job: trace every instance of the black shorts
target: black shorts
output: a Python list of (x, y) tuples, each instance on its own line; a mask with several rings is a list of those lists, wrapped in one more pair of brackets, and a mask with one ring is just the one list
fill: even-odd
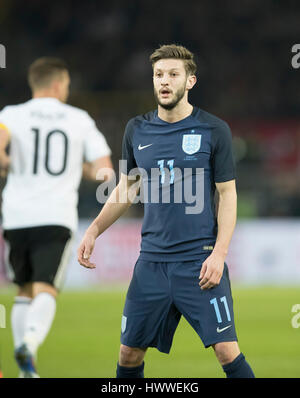
[(44, 282), (52, 285), (58, 289), (62, 287), (66, 271), (66, 267), (69, 261), (71, 250), (71, 245), (72, 233), (68, 228), (61, 226), (54, 226), (40, 226), (36, 227), (5, 230), (3, 235), (6, 243), (6, 260), (8, 271), (8, 277), (15, 283), (20, 286), (32, 282)]

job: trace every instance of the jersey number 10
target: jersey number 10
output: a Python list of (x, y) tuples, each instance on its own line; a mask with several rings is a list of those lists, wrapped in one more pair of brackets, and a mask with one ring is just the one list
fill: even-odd
[[(56, 176), (60, 175), (65, 171), (67, 162), (68, 150), (68, 140), (67, 136), (63, 131), (59, 130), (52, 130), (47, 134), (46, 138), (45, 147), (46, 145), (45, 152), (45, 164), (44, 162), (45, 170), (51, 175)], [(63, 158), (62, 165), (60, 169), (55, 171), (51, 170), (49, 159), (50, 157), (51, 140), (54, 135), (60, 135), (63, 139)], [(33, 170), (33, 174), (38, 174), (39, 162), (39, 158), (40, 136), (40, 130), (37, 128), (31, 128), (35, 136), (34, 141), (34, 149)]]

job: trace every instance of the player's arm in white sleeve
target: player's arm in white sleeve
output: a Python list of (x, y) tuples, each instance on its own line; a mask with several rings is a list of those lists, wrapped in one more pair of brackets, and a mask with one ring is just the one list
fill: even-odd
[(106, 181), (110, 179), (114, 173), (113, 167), (111, 159), (111, 151), (109, 147), (103, 134), (98, 130), (94, 121), (88, 116), (87, 119), (87, 128), (85, 132), (84, 153), (85, 161), (83, 165), (83, 177), (87, 179), (101, 181)]
[(111, 157), (108, 155), (99, 158), (91, 162), (84, 162), (83, 167), (83, 178), (90, 179), (88, 180), (106, 181), (110, 180), (114, 172)]
[(6, 151), (8, 144), (9, 146), (10, 138), (10, 133), (9, 129), (2, 119), (1, 116), (2, 113), (0, 113), (0, 175), (1, 177), (5, 177), (8, 171), (10, 162), (10, 159)]

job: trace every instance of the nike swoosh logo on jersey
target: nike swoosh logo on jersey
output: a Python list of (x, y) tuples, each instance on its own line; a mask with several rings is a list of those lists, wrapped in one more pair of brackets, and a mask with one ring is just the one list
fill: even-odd
[(140, 145), (142, 144), (139, 144), (138, 149), (141, 150), (146, 148), (152, 145), (154, 144), (150, 144), (142, 146)]
[(231, 327), (233, 325), (230, 325), (221, 329), (218, 327), (217, 328), (217, 333), (220, 333)]

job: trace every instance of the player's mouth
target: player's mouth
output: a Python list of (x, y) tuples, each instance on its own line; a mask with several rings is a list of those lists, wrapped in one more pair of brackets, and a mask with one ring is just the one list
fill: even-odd
[(160, 90), (160, 94), (162, 98), (166, 98), (171, 94), (171, 90), (165, 88)]

